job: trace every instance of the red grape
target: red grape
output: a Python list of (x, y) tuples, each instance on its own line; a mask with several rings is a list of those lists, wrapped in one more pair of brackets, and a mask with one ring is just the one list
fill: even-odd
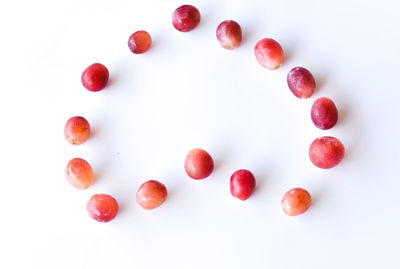
[(323, 97), (316, 99), (312, 107), (311, 112), (311, 118), (316, 127), (320, 129), (325, 130), (332, 128), (337, 122), (338, 118), (338, 112), (336, 107), (334, 103), (331, 99), (324, 97)]
[(287, 77), (287, 81), (289, 88), (295, 96), (302, 99), (306, 99), (310, 97), (315, 91), (316, 87), (316, 83), (312, 74), (306, 69), (302, 67), (296, 67), (292, 69), (288, 73)]
[(80, 158), (75, 158), (71, 160), (68, 162), (65, 173), (68, 181), (71, 185), (78, 189), (83, 189), (81, 190), (88, 188), (94, 181), (94, 174), (92, 168), (89, 163), (85, 160)]
[(281, 204), (282, 207), (285, 213), (290, 216), (295, 216), (303, 213), (308, 210), (311, 205), (312, 199), (309, 193), (305, 190), (301, 188), (294, 188), (285, 193), (285, 194), (282, 199)]
[(310, 159), (314, 165), (320, 168), (326, 169), (331, 168), (339, 164), (344, 157), (345, 153), (345, 149), (341, 141), (336, 138), (328, 136), (324, 136), (314, 140), (310, 147), (309, 151), (309, 155)]
[(90, 217), (91, 217), (97, 221), (102, 222), (108, 222), (115, 218), (118, 212), (119, 208), (117, 201), (112, 196), (105, 194), (96, 194), (91, 197), (87, 204), (87, 211)]
[(273, 70), (279, 68), (282, 63), (283, 63), (284, 59), (284, 53), (282, 48), (278, 42), (270, 38), (264, 38), (257, 43), (254, 50), (257, 61), (265, 68)]
[(242, 169), (233, 173), (230, 180), (230, 189), (232, 196), (241, 200), (246, 200), (250, 197), (254, 190), (256, 182), (254, 175), (248, 170)]
[(87, 90), (95, 92), (99, 91), (105, 88), (109, 78), (109, 73), (107, 68), (103, 65), (99, 63), (95, 63), (86, 68), (82, 74), (81, 79), (81, 81), (83, 85)]
[(78, 116), (77, 116), (70, 118), (66, 123), (64, 129), (64, 134), (65, 138), (70, 144), (77, 145), (84, 143), (89, 137), (90, 133), (90, 126), (88, 122), (85, 118)]
[(165, 186), (161, 183), (157, 181), (153, 180), (149, 180), (141, 185), (138, 190), (136, 196), (136, 200), (139, 205), (143, 208), (149, 210), (156, 208), (163, 204), (167, 198), (167, 190)]
[(193, 30), (199, 23), (201, 18), (199, 10), (195, 7), (190, 5), (183, 5), (176, 9), (173, 14), (172, 19), (173, 26), (179, 31), (183, 32), (187, 32)]
[(190, 151), (186, 157), (185, 162), (185, 169), (189, 177), (190, 177), (197, 180), (206, 178), (207, 177), (211, 174), (214, 168), (214, 163), (212, 158), (205, 150), (201, 149), (194, 149)]
[(136, 54), (140, 54), (146, 52), (150, 47), (152, 43), (152, 41), (151, 37), (149, 33), (145, 31), (136, 31), (136, 32), (132, 34), (129, 38), (128, 42), (128, 46), (131, 51)]
[(221, 23), (218, 27), (216, 33), (217, 39), (223, 48), (230, 50), (231, 50), (239, 46), (242, 40), (242, 31), (240, 25), (236, 22), (232, 20), (226, 20)]

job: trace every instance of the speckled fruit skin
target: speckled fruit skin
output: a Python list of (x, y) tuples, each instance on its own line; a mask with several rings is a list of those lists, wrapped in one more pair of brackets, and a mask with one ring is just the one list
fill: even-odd
[(199, 10), (195, 7), (190, 5), (183, 5), (176, 9), (173, 14), (172, 19), (173, 26), (179, 31), (182, 32), (187, 32), (191, 31), (195, 28), (196, 28), (199, 23), (201, 18)]
[(325, 97), (321, 97), (316, 100), (313, 104), (311, 111), (311, 118), (315, 126), (320, 129), (325, 130), (331, 129), (331, 128), (335, 126), (338, 120), (338, 111), (334, 102), (330, 99)]
[(108, 222), (114, 219), (118, 213), (119, 207), (117, 202), (116, 199), (109, 195), (105, 194), (96, 194), (91, 197), (87, 204), (87, 211), (90, 217), (99, 222), (104, 222), (102, 223)]
[(231, 50), (237, 47), (241, 44), (242, 38), (242, 31), (240, 25), (236, 22), (232, 20), (226, 20), (221, 23), (218, 27), (216, 33), (217, 39), (222, 47), (226, 49)]
[(65, 170), (65, 174), (68, 181), (72, 186), (78, 189), (83, 190), (87, 188), (94, 183), (94, 174), (92, 168), (89, 163), (85, 160), (81, 158), (75, 158), (71, 160), (70, 160), (67, 165)]
[(282, 208), (287, 215), (290, 216), (295, 216), (303, 213), (307, 211), (311, 205), (312, 201), (312, 199), (309, 193), (305, 190), (301, 188), (294, 188), (285, 193), (285, 194), (282, 199), (281, 204)]
[(69, 143), (73, 145), (79, 145), (83, 143), (89, 138), (90, 134), (90, 126), (88, 121), (84, 118), (80, 116), (76, 116), (71, 118), (66, 122), (64, 129), (64, 136), (68, 143)]
[(343, 145), (340, 140), (334, 137), (327, 136), (323, 136), (318, 138), (313, 141), (310, 147), (309, 151), (309, 155), (310, 159), (314, 165), (320, 168), (325, 169), (333, 168), (341, 162), (345, 155), (345, 149)]
[(248, 170), (244, 169), (240, 169), (242, 170), (238, 170), (232, 174), (230, 181), (230, 189), (232, 196), (243, 201), (248, 199), (252, 194), (255, 188), (256, 182), (254, 175)]
[(128, 41), (128, 46), (131, 51), (135, 54), (141, 54), (149, 50), (151, 46), (152, 42), (151, 35), (147, 32), (142, 30), (134, 32), (129, 38)]
[(86, 89), (90, 91), (95, 92), (99, 91), (105, 88), (108, 82), (109, 76), (109, 72), (107, 68), (103, 65), (99, 63), (95, 63), (86, 68), (82, 74), (81, 79), (81, 81), (83, 85)]
[(156, 208), (160, 206), (164, 203), (167, 198), (168, 193), (166, 188), (161, 182), (154, 180), (149, 180), (141, 185), (138, 190), (136, 196), (136, 200), (139, 205), (143, 208), (147, 210), (150, 210)]
[(214, 163), (212, 158), (209, 153), (202, 149), (193, 149), (187, 154), (184, 167), (189, 177), (190, 177), (197, 180), (203, 179), (209, 176), (213, 171), (214, 167)]
[(316, 89), (316, 83), (314, 78), (311, 72), (308, 70), (302, 67), (295, 67), (288, 72), (287, 79), (288, 87), (295, 96), (301, 99), (306, 99), (311, 97), (314, 93)]
[(268, 69), (273, 70), (277, 69), (280, 67), (284, 60), (284, 53), (282, 48), (278, 42), (273, 39), (269, 38), (264, 38), (257, 43), (254, 49), (254, 51), (257, 61), (264, 67)]

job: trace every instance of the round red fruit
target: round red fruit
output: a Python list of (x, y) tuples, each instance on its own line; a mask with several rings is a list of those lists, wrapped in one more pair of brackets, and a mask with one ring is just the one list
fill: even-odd
[(131, 51), (136, 54), (140, 54), (145, 52), (151, 47), (152, 41), (150, 34), (148, 32), (141, 30), (142, 31), (137, 31), (130, 36), (128, 40), (128, 46)]
[(295, 67), (288, 72), (287, 79), (288, 87), (296, 97), (303, 99), (306, 99), (310, 97), (315, 91), (316, 87), (316, 83), (314, 78), (310, 71), (302, 67)]
[(202, 149), (192, 149), (187, 155), (185, 161), (185, 169), (189, 177), (190, 177), (197, 180), (206, 178), (207, 177), (213, 172), (214, 167), (214, 163), (212, 158), (209, 153)]
[(75, 158), (71, 160), (70, 160), (67, 165), (65, 174), (68, 181), (71, 185), (78, 189), (82, 190), (88, 188), (94, 181), (94, 174), (92, 168), (89, 163), (85, 160), (80, 158)]
[(334, 103), (331, 99), (324, 97), (323, 97), (316, 99), (312, 107), (311, 112), (311, 118), (316, 127), (320, 128), (318, 129), (326, 130), (331, 128), (334, 127), (337, 122), (338, 118), (338, 111), (335, 104)]
[(270, 38), (265, 38), (261, 40), (256, 44), (254, 51), (257, 61), (265, 68), (273, 70), (279, 68), (282, 63), (283, 63), (284, 59), (284, 53), (282, 48), (278, 42)]
[(87, 204), (87, 211), (90, 217), (94, 219), (99, 222), (108, 222), (115, 218), (118, 212), (119, 208), (117, 201), (112, 196), (105, 194), (96, 194), (91, 197)]
[(81, 81), (83, 85), (87, 90), (95, 92), (99, 91), (103, 89), (104, 89), (107, 84), (109, 77), (109, 73), (107, 68), (103, 65), (99, 63), (95, 63), (86, 68), (82, 74), (81, 79)]
[(311, 145), (309, 151), (309, 155), (310, 159), (314, 165), (322, 169), (326, 169), (334, 167), (341, 162), (344, 157), (345, 153), (345, 149), (343, 145), (339, 139), (332, 137), (328, 136), (324, 136), (314, 140)]
[(217, 39), (222, 47), (226, 49), (231, 50), (239, 46), (242, 40), (242, 31), (240, 25), (236, 22), (232, 20), (226, 20), (221, 23), (218, 27), (216, 33)]
[(143, 208), (149, 210), (156, 208), (163, 204), (167, 198), (168, 193), (166, 187), (160, 182), (153, 180), (149, 180), (141, 185), (138, 190), (136, 196), (136, 200), (139, 205)]
[(65, 138), (70, 144), (74, 145), (78, 145), (83, 143), (89, 138), (90, 132), (90, 126), (88, 122), (85, 118), (78, 116), (77, 116), (70, 118), (66, 123), (64, 129), (64, 134)]
[(183, 5), (176, 9), (173, 14), (172, 19), (173, 26), (179, 31), (182, 32), (187, 32), (193, 30), (199, 23), (201, 18), (199, 10), (195, 7), (190, 5)]
[(285, 194), (282, 199), (281, 204), (282, 208), (287, 215), (291, 216), (295, 216), (303, 213), (307, 211), (311, 205), (312, 199), (309, 193), (305, 190), (301, 188), (294, 188), (285, 193)]
[(251, 195), (255, 189), (256, 181), (254, 176), (249, 170), (241, 169), (233, 173), (230, 180), (230, 189), (232, 196), (239, 199), (243, 201), (248, 199)]

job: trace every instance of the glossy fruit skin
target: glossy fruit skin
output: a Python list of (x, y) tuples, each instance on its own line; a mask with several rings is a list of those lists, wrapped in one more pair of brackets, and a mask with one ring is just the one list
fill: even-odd
[(146, 52), (151, 47), (152, 41), (150, 34), (148, 32), (141, 30), (142, 31), (137, 31), (135, 32), (129, 37), (128, 42), (128, 46), (131, 51), (136, 54), (140, 54)]
[(87, 211), (90, 217), (94, 219), (99, 222), (104, 222), (102, 223), (108, 222), (114, 219), (116, 216), (118, 212), (119, 208), (118, 203), (115, 198), (109, 195), (105, 194), (96, 194), (91, 197), (87, 204)]
[(75, 158), (71, 160), (67, 164), (65, 172), (66, 176), (66, 177), (69, 183), (76, 188), (82, 190), (88, 188), (94, 181), (94, 174), (92, 168), (89, 163), (85, 160), (80, 158)]
[(252, 194), (255, 188), (256, 182), (254, 175), (248, 170), (244, 169), (240, 169), (242, 170), (238, 170), (232, 174), (230, 181), (230, 189), (232, 196), (239, 199), (243, 201), (248, 199)]
[(338, 111), (334, 102), (331, 99), (324, 97), (323, 97), (316, 99), (312, 107), (311, 112), (311, 118), (315, 126), (319, 128), (319, 129), (326, 130), (331, 128), (335, 126), (337, 122), (338, 118)]
[(334, 137), (327, 136), (323, 136), (318, 138), (313, 141), (310, 147), (309, 151), (309, 155), (310, 159), (314, 165), (320, 168), (324, 169), (328, 169), (336, 166), (341, 162), (345, 155), (345, 149), (343, 145), (340, 140)]
[(85, 69), (81, 77), (81, 81), (83, 85), (87, 90), (95, 92), (99, 91), (105, 88), (107, 84), (109, 77), (109, 72), (107, 68), (103, 65), (99, 63), (94, 63)]
[(214, 167), (214, 163), (212, 158), (209, 153), (202, 149), (197, 148), (192, 150), (187, 154), (184, 167), (189, 177), (190, 177), (197, 180), (203, 179), (209, 176), (213, 171)]
[(254, 49), (254, 51), (257, 61), (264, 67), (271, 70), (274, 70), (280, 67), (284, 60), (284, 53), (282, 48), (278, 42), (270, 38), (264, 38), (257, 43)]
[(312, 199), (309, 193), (305, 190), (301, 188), (294, 188), (285, 193), (285, 194), (282, 199), (281, 204), (282, 208), (287, 215), (290, 216), (295, 216), (303, 213), (308, 210), (311, 205), (312, 201)]
[(64, 129), (64, 135), (67, 142), (73, 145), (79, 145), (83, 143), (89, 138), (90, 134), (90, 126), (87, 120), (84, 118), (80, 116), (76, 116), (71, 118), (66, 122)]
[(143, 208), (147, 210), (150, 210), (158, 207), (164, 203), (167, 198), (168, 193), (166, 188), (161, 182), (153, 180), (149, 180), (141, 185), (137, 191), (136, 198), (137, 203)]
[(191, 5), (183, 5), (176, 9), (173, 14), (172, 19), (173, 26), (179, 31), (182, 32), (187, 32), (192, 30), (197, 27), (199, 23), (201, 18), (199, 10), (195, 7)]
[(232, 20), (226, 20), (221, 23), (218, 27), (216, 31), (216, 33), (217, 39), (222, 47), (226, 49), (231, 50), (239, 46), (242, 40), (242, 31), (240, 25), (236, 22)]
[(311, 72), (306, 69), (302, 67), (296, 67), (292, 69), (288, 73), (287, 77), (287, 81), (289, 89), (290, 89), (295, 96), (301, 99), (306, 99), (312, 96), (312, 95), (315, 91), (316, 87), (316, 83), (314, 78)]

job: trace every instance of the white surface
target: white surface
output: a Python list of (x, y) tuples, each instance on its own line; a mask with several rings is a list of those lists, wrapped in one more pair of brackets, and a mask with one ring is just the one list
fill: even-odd
[[(1, 204), (0, 268), (354, 268), (399, 268), (400, 183), (399, 168), (399, 58), (400, 39), (397, 1), (194, 1), (151, 0), (145, 1), (8, 1), (1, 4), (1, 87), (0, 110), (2, 129), (0, 200)], [(308, 148), (313, 139), (323, 135), (332, 135), (342, 139), (348, 154), (339, 166), (330, 170), (317, 169), (308, 159)], [(216, 168), (211, 177), (202, 181), (189, 180), (184, 171), (183, 163), (186, 153), (195, 146), (205, 148), (215, 158)], [(279, 40), (287, 55), (287, 61), (276, 72), (263, 69), (256, 61), (252, 51), (255, 43), (264, 36)], [(121, 210), (116, 219), (108, 224), (97, 223), (86, 215), (85, 204), (93, 193), (109, 193), (119, 200)], [(134, 202), (137, 186), (149, 179), (158, 179), (166, 184), (170, 197), (162, 207), (153, 211), (144, 211)], [(303, 66), (312, 71), (317, 80), (318, 90), (310, 100), (298, 100), (286, 87), (286, 74), (293, 66)], [(322, 131), (313, 126), (309, 115), (313, 100), (323, 95), (332, 98), (338, 106), (341, 120), (333, 130)], [(72, 157), (83, 157), (91, 163), (96, 175), (96, 184), (84, 191), (75, 190), (65, 180), (64, 167)], [(297, 186), (307, 188), (315, 201), (306, 214), (296, 217), (286, 217), (280, 207), (280, 199), (287, 190)], [(232, 172), (240, 168), (252, 169), (258, 181), (256, 192), (247, 202), (239, 202), (229, 195), (229, 178)], [(87, 92), (80, 84), (80, 75), (84, 68), (95, 62), (101, 62), (109, 68), (111, 76), (110, 86), (98, 93)], [(82, 114), (91, 123), (93, 135), (87, 143), (76, 147), (65, 143), (62, 130), (67, 118)], [(244, 34), (242, 46), (233, 52), (222, 49), (215, 39), (216, 26), (224, 19), (235, 19), (241, 24)], [(198, 28), (189, 33), (180, 33), (171, 26), (171, 14), (176, 7), (186, 3), (196, 4), (203, 18)], [(145, 55), (134, 55), (127, 49), (127, 39), (132, 32), (142, 29), (149, 30), (155, 45)]]

